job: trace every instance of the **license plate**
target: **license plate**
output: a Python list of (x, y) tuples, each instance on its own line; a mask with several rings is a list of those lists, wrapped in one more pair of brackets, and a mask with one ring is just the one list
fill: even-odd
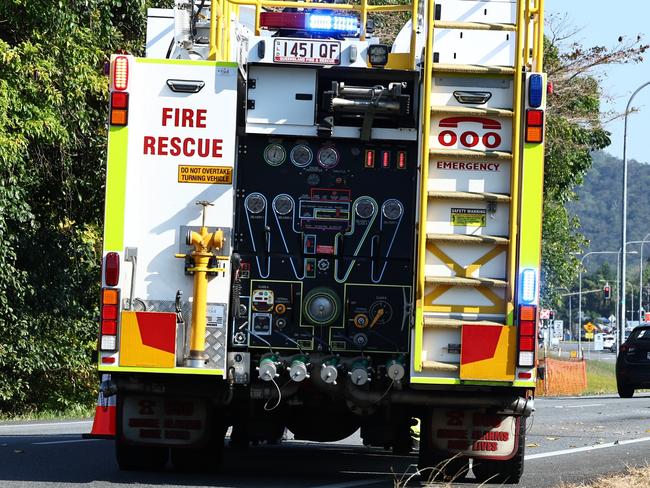
[(341, 45), (340, 41), (320, 40), (290, 39), (274, 39), (274, 54), (273, 61), (277, 63), (313, 64), (332, 65), (340, 65)]

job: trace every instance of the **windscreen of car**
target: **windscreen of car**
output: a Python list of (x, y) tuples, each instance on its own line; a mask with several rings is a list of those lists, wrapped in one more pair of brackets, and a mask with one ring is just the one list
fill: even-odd
[(633, 332), (631, 337), (630, 338), (631, 341), (650, 341), (650, 329), (640, 329), (642, 330), (635, 331)]

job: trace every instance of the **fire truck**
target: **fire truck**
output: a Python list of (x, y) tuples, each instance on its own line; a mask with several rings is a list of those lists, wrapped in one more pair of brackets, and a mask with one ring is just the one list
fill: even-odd
[[(523, 472), (526, 420), (534, 410), (540, 264), (546, 75), (542, 72), (543, 0), (445, 0), (387, 5), (358, 2), (239, 0), (176, 0), (173, 9), (149, 9), (145, 58), (116, 53), (110, 60), (110, 105), (98, 362), (103, 399), (111, 402), (117, 463), (123, 469), (161, 469), (170, 461), (177, 470), (216, 469), (225, 447), (278, 441), (289, 431), (295, 439), (325, 442), (343, 439), (358, 431), (364, 444), (406, 453), (412, 449), (411, 426), (420, 422), (419, 469), (426, 477), (464, 477), (472, 460), (473, 475), (483, 482), (517, 482)], [(393, 38), (381, 30), (389, 18), (404, 24)]]

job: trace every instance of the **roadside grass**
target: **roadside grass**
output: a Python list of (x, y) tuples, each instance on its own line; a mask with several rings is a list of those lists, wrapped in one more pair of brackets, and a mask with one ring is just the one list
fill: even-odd
[(0, 421), (18, 421), (41, 420), (54, 420), (91, 418), (94, 416), (95, 406), (78, 405), (73, 405), (64, 410), (58, 411), (49, 410), (43, 411), (38, 411), (36, 410), (23, 412), (19, 414), (11, 414), (3, 412), (0, 412)]
[(613, 393), (617, 392), (615, 369), (615, 363), (596, 360), (586, 360), (587, 388), (583, 395), (592, 395)]
[(648, 488), (650, 477), (650, 466), (646, 466), (635, 468), (630, 468), (624, 473), (605, 476), (588, 483), (574, 484), (561, 484), (556, 488)]

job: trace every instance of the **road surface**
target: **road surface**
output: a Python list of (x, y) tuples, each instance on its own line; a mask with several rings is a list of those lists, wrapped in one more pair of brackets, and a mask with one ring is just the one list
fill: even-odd
[[(79, 434), (90, 431), (91, 423), (87, 421), (0, 423), (0, 485), (4, 488), (86, 486), (96, 488), (122, 488), (126, 484), (137, 484), (139, 488), (195, 487), (278, 488), (320, 488), (393, 487), (395, 479), (406, 479), (417, 461), (416, 456), (394, 456), (380, 449), (368, 449), (360, 445), (358, 435), (341, 442), (322, 445), (291, 441), (280, 446), (252, 448), (244, 454), (227, 450), (223, 473), (217, 476), (179, 474), (170, 469), (161, 473), (120, 472), (114, 460), (112, 442), (103, 440), (83, 440)], [(626, 401), (613, 396), (584, 398), (540, 399), (536, 401), (537, 411), (528, 424), (525, 473), (519, 487), (536, 488), (551, 487), (562, 481), (583, 481), (607, 473), (622, 471), (626, 465), (644, 465), (650, 458), (650, 395), (640, 395)], [(423, 485), (413, 478), (407, 486), (418, 487)], [(469, 477), (469, 482), (457, 485), (468, 487), (477, 486)]]

